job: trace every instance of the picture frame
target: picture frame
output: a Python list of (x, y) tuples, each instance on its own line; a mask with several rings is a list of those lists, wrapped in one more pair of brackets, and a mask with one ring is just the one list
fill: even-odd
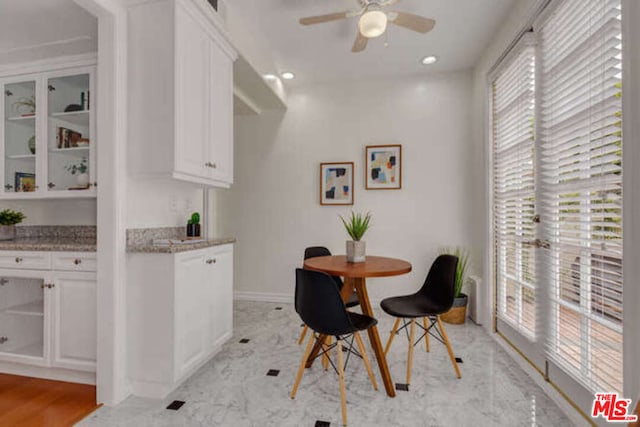
[(366, 146), (365, 155), (365, 189), (370, 190), (396, 190), (402, 188), (402, 146), (398, 144), (380, 145)]
[(324, 206), (331, 205), (354, 205), (354, 162), (333, 162), (331, 163), (320, 163), (320, 204)]
[(31, 173), (21, 172), (15, 172), (15, 180), (14, 185), (15, 192), (33, 192), (36, 190), (35, 181), (35, 174)]

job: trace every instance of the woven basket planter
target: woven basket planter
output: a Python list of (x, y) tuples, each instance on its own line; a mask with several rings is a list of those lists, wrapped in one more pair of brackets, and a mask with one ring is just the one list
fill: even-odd
[(468, 299), (467, 295), (461, 293), (460, 296), (454, 299), (454, 303), (451, 309), (446, 313), (440, 315), (441, 320), (447, 323), (452, 324), (465, 324)]

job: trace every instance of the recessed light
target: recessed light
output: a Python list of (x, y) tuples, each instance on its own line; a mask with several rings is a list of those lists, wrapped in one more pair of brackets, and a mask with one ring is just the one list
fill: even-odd
[(295, 78), (295, 74), (291, 72), (283, 72), (281, 75), (283, 79), (287, 80), (291, 80)]
[(263, 77), (264, 79), (269, 80), (273, 80), (277, 79), (277, 76), (273, 74), (264, 74)]
[(421, 61), (421, 63), (424, 65), (429, 65), (434, 63), (438, 60), (436, 56), (432, 55), (431, 55), (424, 57)]

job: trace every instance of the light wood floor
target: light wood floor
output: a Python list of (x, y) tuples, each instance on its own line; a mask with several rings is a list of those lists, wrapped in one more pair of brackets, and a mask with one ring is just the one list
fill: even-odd
[(47, 380), (4, 374), (0, 374), (0, 426), (25, 427), (54, 427), (71, 426), (101, 406), (96, 404), (96, 395), (95, 386)]

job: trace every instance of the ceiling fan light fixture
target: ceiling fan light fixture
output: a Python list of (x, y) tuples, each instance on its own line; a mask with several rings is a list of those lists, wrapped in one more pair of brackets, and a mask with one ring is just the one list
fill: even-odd
[(295, 78), (295, 74), (291, 72), (283, 72), (281, 75), (282, 78), (286, 80), (291, 80)]
[(369, 10), (360, 17), (358, 25), (360, 33), (367, 38), (374, 38), (383, 34), (386, 30), (388, 19), (386, 14), (379, 10)]
[(263, 77), (266, 80), (276, 80), (277, 78), (277, 76), (273, 74), (264, 74)]

